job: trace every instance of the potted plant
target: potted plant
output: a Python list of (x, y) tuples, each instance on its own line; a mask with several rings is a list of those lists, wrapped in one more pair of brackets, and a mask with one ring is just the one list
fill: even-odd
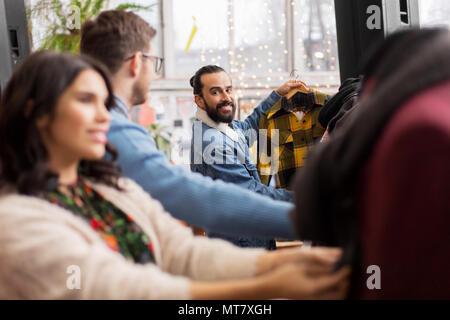
[[(110, 0), (68, 0), (64, 1), (58, 0), (38, 0), (28, 7), (27, 12), (29, 21), (38, 21), (40, 26), (44, 28), (43, 33), (43, 38), (39, 49), (47, 49), (59, 51), (67, 51), (78, 54), (80, 38), (80, 28), (82, 23), (87, 19), (97, 16), (101, 11), (110, 9)], [(134, 12), (142, 10), (150, 11), (157, 4), (142, 5), (131, 3), (123, 3), (112, 9), (120, 9), (134, 11)], [(30, 23), (30, 33), (33, 26)]]

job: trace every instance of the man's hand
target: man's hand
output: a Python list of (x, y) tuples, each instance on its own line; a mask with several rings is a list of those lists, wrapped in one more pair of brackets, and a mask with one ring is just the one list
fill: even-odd
[(304, 82), (300, 81), (290, 80), (275, 90), (280, 96), (284, 96), (286, 95), (294, 88), (302, 87), (302, 86), (306, 87), (306, 85)]

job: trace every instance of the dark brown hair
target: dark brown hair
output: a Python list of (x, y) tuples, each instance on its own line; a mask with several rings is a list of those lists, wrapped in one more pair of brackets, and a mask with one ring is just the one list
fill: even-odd
[(203, 82), (202, 84), (201, 79), (202, 75), (207, 74), (217, 73), (221, 72), (225, 72), (226, 71), (222, 68), (218, 66), (214, 65), (208, 65), (199, 69), (195, 74), (190, 80), (190, 84), (193, 89), (193, 91), (194, 95), (198, 95), (202, 96)]
[(134, 13), (121, 10), (109, 10), (101, 13), (96, 19), (88, 20), (82, 25), (81, 34), (80, 50), (81, 54), (90, 56), (104, 64), (109, 70), (111, 74), (115, 74), (123, 64), (125, 59), (136, 52), (148, 49), (149, 45), (156, 34), (156, 30), (149, 25), (146, 21)]
[[(89, 69), (94, 70), (100, 74), (104, 80), (109, 94), (106, 104), (108, 110), (114, 106), (114, 100), (112, 87), (106, 70), (91, 59), (66, 53), (62, 54), (49, 51), (39, 51), (29, 56), (14, 73), (2, 94), (0, 106), (0, 184), (10, 184), (16, 187), (21, 194), (37, 195), (57, 176), (49, 172), (48, 163), (48, 155), (35, 122), (44, 115), (54, 116), (58, 99), (82, 71)], [(117, 187), (117, 179), (120, 175), (119, 169), (113, 161), (117, 158), (117, 153), (112, 146), (107, 145), (106, 149), (112, 156), (112, 161), (99, 160), (95, 161), (81, 161), (79, 169), (82, 175), (111, 186)], [(33, 108), (29, 108), (31, 102)]]

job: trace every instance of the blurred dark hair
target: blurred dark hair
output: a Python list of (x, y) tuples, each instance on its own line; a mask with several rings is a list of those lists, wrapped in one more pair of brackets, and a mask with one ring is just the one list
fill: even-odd
[(218, 66), (214, 65), (208, 65), (199, 69), (195, 74), (190, 80), (190, 84), (193, 89), (194, 93), (194, 95), (198, 95), (202, 96), (203, 83), (201, 81), (201, 76), (205, 74), (217, 73), (221, 72), (225, 72), (226, 71), (222, 68)]
[(121, 10), (108, 10), (101, 13), (97, 18), (89, 20), (83, 23), (81, 30), (80, 52), (84, 55), (87, 55), (99, 61), (107, 67), (111, 74), (115, 74), (120, 68), (128, 56), (138, 51), (148, 50), (148, 47), (156, 34), (156, 30), (149, 25), (146, 21), (134, 13)]
[(407, 60), (415, 59), (415, 53), (421, 49), (426, 42), (430, 42), (430, 39), (437, 37), (449, 31), (447, 29), (439, 28), (414, 28), (412, 29), (404, 29), (396, 32), (388, 36), (385, 40), (374, 46), (364, 61), (362, 70), (365, 80), (373, 79), (379, 82), (389, 78), (393, 74), (403, 67)]
[[(2, 94), (0, 105), (0, 185), (13, 184), (21, 194), (36, 195), (46, 187), (51, 179), (58, 178), (55, 174), (49, 172), (47, 151), (43, 143), (36, 125), (37, 120), (45, 115), (50, 115), (51, 120), (54, 115), (58, 99), (82, 71), (89, 69), (94, 70), (100, 74), (104, 80), (109, 94), (106, 104), (109, 111), (114, 105), (114, 100), (112, 88), (107, 71), (91, 59), (66, 53), (62, 54), (49, 51), (39, 51), (29, 56), (14, 73)], [(117, 188), (117, 179), (120, 175), (119, 169), (113, 161), (117, 158), (117, 152), (109, 143), (106, 148), (114, 160), (110, 162), (104, 160), (90, 161), (81, 161), (79, 170), (82, 175)]]
[(305, 166), (296, 176), (294, 201), (296, 208), (291, 213), (295, 230), (299, 239), (307, 239), (324, 246), (338, 246), (345, 249), (338, 266), (352, 264), (351, 295), (355, 293), (358, 277), (362, 271), (362, 250), (358, 228), (361, 217), (358, 207), (361, 197), (361, 186), (365, 178), (363, 170), (374, 151), (376, 145), (390, 120), (405, 102), (418, 93), (450, 79), (450, 30), (440, 28), (431, 28), (402, 31), (389, 36), (368, 58), (364, 73), (365, 81), (374, 80), (374, 85), (370, 94), (360, 105), (345, 129), (335, 133), (331, 140), (317, 146), (310, 152)]

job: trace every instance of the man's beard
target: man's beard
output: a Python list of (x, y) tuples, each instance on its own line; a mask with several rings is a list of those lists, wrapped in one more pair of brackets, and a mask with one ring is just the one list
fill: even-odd
[[(236, 105), (232, 102), (225, 102), (218, 104), (215, 108), (208, 105), (206, 101), (207, 100), (204, 100), (206, 108), (206, 111), (209, 117), (214, 121), (218, 123), (222, 122), (225, 123), (231, 123), (233, 120), (235, 115), (236, 109)], [(224, 116), (220, 114), (219, 109), (225, 106), (231, 106), (233, 111), (229, 114)]]
[(146, 89), (141, 87), (139, 81), (135, 82), (132, 88), (132, 100), (133, 106), (135, 106), (140, 105), (145, 103), (147, 99), (147, 90)]

